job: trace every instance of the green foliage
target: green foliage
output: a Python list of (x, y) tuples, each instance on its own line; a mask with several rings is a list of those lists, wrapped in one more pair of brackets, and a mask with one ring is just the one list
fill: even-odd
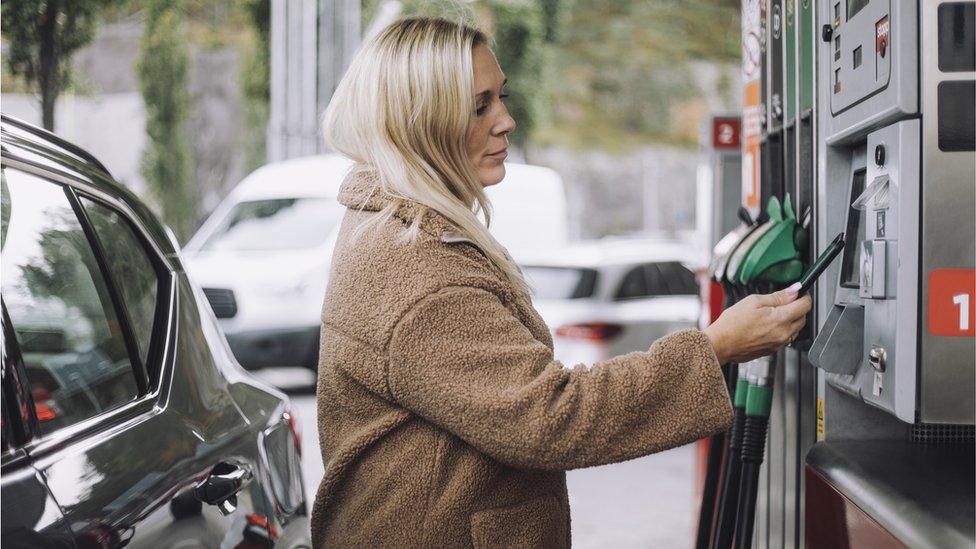
[(244, 105), (244, 138), (245, 169), (249, 172), (266, 163), (266, 130), (270, 114), (270, 25), (271, 11), (270, 0), (246, 0), (244, 5), (253, 31), (254, 39), (248, 51), (241, 77), (242, 81)]
[(528, 1), (490, 0), (485, 3), (490, 11), (494, 25), (494, 33), (492, 37), (492, 46), (499, 63), (508, 78), (506, 89), (510, 96), (506, 103), (510, 113), (518, 125), (518, 130), (509, 136), (511, 142), (522, 150), (542, 117), (542, 99), (544, 95), (543, 61), (545, 45), (543, 39), (546, 31), (537, 3)]
[(422, 16), (439, 17), (477, 27), (475, 20), (475, 13), (468, 5), (460, 3), (456, 0), (405, 0), (402, 2), (403, 6), (402, 16), (406, 17), (411, 16)]
[(192, 161), (184, 124), (188, 111), (187, 79), (189, 60), (182, 33), (182, 13), (180, 3), (158, 0), (149, 6), (138, 71), (142, 93), (147, 113), (147, 132), (149, 140), (142, 162), (142, 172), (154, 197), (162, 207), (162, 219), (172, 228), (181, 242), (189, 237), (196, 220), (196, 202), (191, 179)]
[(543, 40), (547, 43), (557, 43), (561, 37), (566, 5), (566, 0), (536, 0), (541, 14), (543, 25)]
[(14, 75), (22, 77), (31, 85), (36, 85), (41, 97), (43, 125), (50, 130), (54, 129), (54, 111), (56, 99), (70, 82), (70, 58), (74, 52), (92, 40), (100, 12), (107, 7), (120, 4), (126, 0), (49, 0), (42, 2), (35, 0), (5, 0), (0, 7), (3, 23), (3, 31), (9, 47), (6, 53), (7, 69)]
[(691, 61), (736, 62), (739, 57), (739, 0), (657, 0), (653, 2), (623, 2), (607, 0), (575, 0), (566, 17), (564, 32), (556, 54), (553, 87), (556, 91), (552, 124), (540, 136), (543, 141), (578, 148), (620, 149), (645, 142), (681, 143), (685, 137), (674, 134), (672, 117), (678, 104), (695, 100), (701, 94), (691, 69)]

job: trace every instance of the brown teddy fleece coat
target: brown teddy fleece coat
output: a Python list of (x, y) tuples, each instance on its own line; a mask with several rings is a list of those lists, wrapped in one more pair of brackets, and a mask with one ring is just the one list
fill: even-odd
[[(570, 541), (569, 507), (564, 470), (623, 461), (687, 443), (727, 426), (731, 417), (729, 397), (709, 339), (699, 331), (689, 330), (658, 339), (647, 352), (634, 352), (594, 365), (569, 368), (553, 360), (551, 333), (526, 296), (518, 294), (474, 244), (458, 237), (446, 219), (414, 202), (397, 200), (381, 192), (371, 177), (353, 174), (342, 184), (339, 199), (348, 209), (341, 226), (324, 305), (317, 393), (320, 442), (326, 472), (316, 495), (311, 521), (314, 547), (569, 547)], [(395, 214), (353, 241), (353, 229), (392, 201), (397, 205)], [(418, 239), (407, 244), (401, 236), (417, 212), (423, 212)]]

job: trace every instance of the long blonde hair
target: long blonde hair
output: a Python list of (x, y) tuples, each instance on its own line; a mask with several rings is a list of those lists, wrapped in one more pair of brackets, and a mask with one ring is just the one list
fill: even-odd
[[(447, 218), (462, 235), (473, 241), (517, 289), (527, 293), (528, 287), (518, 268), (487, 229), (491, 215), (490, 204), (466, 152), (466, 137), (475, 109), (472, 51), (475, 46), (487, 44), (487, 37), (476, 29), (443, 19), (426, 17), (410, 17), (392, 24), (366, 43), (356, 55), (338, 86), (324, 115), (324, 133), (327, 146), (351, 158), (359, 171), (372, 172), (377, 178), (382, 191), (398, 199), (415, 201)], [(371, 223), (388, 219), (397, 206), (395, 202), (384, 209)], [(419, 215), (405, 232), (406, 239), (415, 238), (420, 221)], [(485, 216), (484, 224), (478, 217), (479, 212)]]

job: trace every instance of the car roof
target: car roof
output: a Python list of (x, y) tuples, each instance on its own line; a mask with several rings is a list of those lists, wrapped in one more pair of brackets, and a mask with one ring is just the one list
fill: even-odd
[(94, 172), (107, 179), (111, 179), (111, 175), (101, 162), (88, 152), (48, 131), (12, 116), (1, 114), (0, 119), (0, 130), (4, 155), (12, 154), (27, 160), (42, 164), (46, 167), (63, 170), (66, 163), (70, 169), (90, 175)]
[(338, 154), (322, 154), (269, 163), (259, 168), (244, 178), (231, 193), (234, 200), (243, 201), (278, 198), (301, 197), (323, 197), (332, 198), (337, 197), (339, 186), (354, 163), (349, 159)]
[(4, 165), (16, 162), (29, 172), (41, 170), (67, 177), (62, 182), (72, 181), (123, 203), (129, 208), (163, 254), (168, 256), (177, 250), (166, 229), (141, 199), (130, 190), (114, 180), (104, 165), (88, 152), (48, 131), (3, 113), (0, 117), (0, 136)]
[(705, 253), (690, 243), (673, 240), (649, 238), (609, 238), (605, 239), (575, 242), (563, 247), (520, 257), (520, 263), (524, 266), (586, 268), (595, 268), (657, 262), (679, 262), (695, 268), (705, 265)]

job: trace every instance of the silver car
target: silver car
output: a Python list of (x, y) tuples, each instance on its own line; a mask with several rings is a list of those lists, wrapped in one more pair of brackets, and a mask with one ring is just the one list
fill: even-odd
[(695, 271), (704, 264), (704, 253), (685, 243), (650, 239), (627, 239), (584, 242), (530, 257), (519, 257), (521, 267), (533, 291), (533, 303), (552, 331), (556, 358), (569, 368), (577, 364), (589, 365), (627, 352), (647, 350), (654, 340), (674, 331), (696, 327), (700, 310), (700, 302)]

